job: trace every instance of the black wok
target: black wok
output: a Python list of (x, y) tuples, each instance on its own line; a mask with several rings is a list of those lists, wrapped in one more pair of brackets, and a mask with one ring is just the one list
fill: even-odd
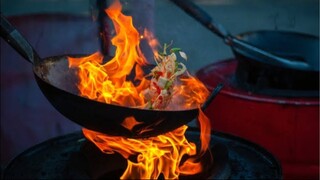
[[(50, 57), (44, 59), (40, 58), (32, 47), (12, 25), (1, 15), (1, 36), (27, 60), (33, 64), (33, 70), (37, 83), (45, 96), (56, 109), (66, 117), (72, 121), (86, 128), (111, 135), (122, 136), (134, 138), (141, 138), (159, 135), (177, 128), (195, 119), (199, 113), (198, 109), (191, 109), (176, 111), (169, 111), (151, 110), (126, 107), (103, 103), (78, 96), (78, 90), (76, 85), (78, 80), (75, 70), (68, 68), (68, 56), (77, 57), (82, 55), (66, 55)], [(131, 131), (120, 125), (126, 117), (133, 117), (142, 124), (136, 125)], [(222, 87), (221, 83), (211, 94), (205, 103), (203, 104), (202, 109), (205, 109)]]
[(277, 91), (269, 91), (272, 95), (291, 96), (319, 96), (319, 37), (296, 32), (282, 31), (265, 30), (243, 33), (236, 36), (231, 35), (222, 25), (216, 22), (204, 11), (189, 0), (170, 0), (173, 2), (211, 31), (224, 40), (227, 45), (231, 46), (233, 52), (238, 62), (236, 73), (236, 79), (239, 85), (247, 88), (252, 84), (256, 84), (256, 90), (262, 93), (269, 92), (264, 89), (269, 88), (277, 89)]

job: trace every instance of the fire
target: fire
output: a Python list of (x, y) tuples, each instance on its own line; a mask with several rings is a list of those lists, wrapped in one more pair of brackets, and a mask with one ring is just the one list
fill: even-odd
[[(174, 86), (174, 92), (172, 96), (172, 103), (168, 105), (168, 110), (186, 109), (198, 107), (200, 112), (198, 119), (200, 123), (201, 137), (201, 146), (200, 153), (197, 155), (196, 145), (186, 139), (185, 134), (187, 126), (183, 126), (171, 132), (161, 135), (144, 139), (133, 139), (117, 136), (110, 136), (97, 132), (86, 129), (83, 130), (84, 135), (98, 147), (103, 153), (120, 153), (123, 157), (127, 159), (128, 164), (127, 168), (121, 178), (124, 179), (132, 178), (143, 179), (152, 179), (157, 178), (162, 174), (167, 179), (174, 179), (178, 178), (180, 174), (184, 175), (200, 173), (203, 168), (199, 159), (208, 148), (210, 141), (210, 123), (201, 110), (200, 106), (206, 99), (209, 93), (205, 86), (197, 79), (188, 74), (180, 78), (180, 83)], [(121, 13), (122, 6), (118, 0), (117, 0), (105, 11), (112, 21), (116, 32), (116, 36), (112, 38), (111, 42), (116, 48), (114, 57), (106, 62), (103, 55), (98, 52), (87, 57), (79, 58), (68, 58), (70, 68), (77, 68), (79, 79), (78, 87), (80, 95), (90, 99), (106, 103), (124, 106), (140, 108), (145, 107), (146, 101), (143, 92), (149, 85), (151, 81), (146, 78), (142, 67), (149, 64), (139, 47), (141, 38), (147, 39), (151, 47), (159, 46), (158, 42), (151, 32), (145, 30), (143, 35), (140, 35), (133, 25), (132, 18)], [(122, 126), (130, 130), (136, 125), (140, 123), (132, 117), (128, 117), (122, 121)], [(154, 50), (155, 59), (159, 56), (158, 51)], [(182, 160), (186, 155), (190, 157), (186, 160)], [(136, 159), (131, 162), (132, 156)], [(135, 78), (129, 79), (133, 74)]]
[[(147, 83), (143, 76), (144, 76), (141, 66), (148, 64), (139, 47), (140, 41), (140, 37), (138, 32), (134, 27), (132, 23), (132, 17), (121, 14), (121, 5), (119, 1), (116, 1), (105, 11), (112, 20), (117, 35), (111, 40), (112, 43), (116, 48), (115, 56), (109, 61), (103, 64), (103, 55), (99, 53), (96, 53), (88, 57), (82, 58), (73, 58), (69, 57), (69, 67), (75, 67), (79, 69), (79, 75), (80, 81), (78, 87), (82, 96), (99, 101), (114, 104), (134, 107), (141, 106), (145, 103), (144, 99), (141, 94), (141, 90)], [(129, 76), (135, 65), (135, 69), (136, 75), (135, 79), (141, 80), (141, 83), (136, 87), (131, 81), (127, 81), (127, 76)]]
[(171, 109), (175, 109), (175, 107), (184, 107), (186, 108), (197, 107), (205, 101), (209, 93), (204, 84), (203, 84), (195, 77), (191, 77), (193, 76), (189, 75), (186, 77), (179, 78), (182, 83), (180, 86), (174, 87), (176, 88), (175, 92), (176, 91), (175, 95), (172, 100), (175, 106), (170, 106)]
[[(112, 44), (116, 47), (115, 56), (107, 62), (104, 62), (104, 56), (98, 52), (87, 57), (77, 58), (68, 57), (69, 67), (78, 69), (79, 82), (78, 87), (81, 96), (82, 96), (102, 102), (106, 103), (131, 107), (145, 107), (146, 103), (143, 91), (150, 84), (150, 80), (147, 79), (142, 67), (149, 64), (139, 47), (141, 38), (138, 32), (134, 27), (132, 23), (132, 17), (123, 15), (121, 12), (122, 7), (119, 1), (115, 1), (106, 11), (106, 12), (112, 21), (117, 35), (111, 40)], [(190, 76), (186, 78), (181, 79), (181, 84), (176, 86), (172, 105), (169, 109), (171, 110), (196, 108), (198, 104), (202, 103), (208, 95), (208, 91), (200, 81)], [(149, 45), (152, 47), (155, 57), (159, 56), (156, 48), (159, 44), (153, 34), (146, 29), (142, 37), (148, 40)], [(127, 79), (131, 74), (135, 74), (134, 79)]]
[(125, 118), (121, 125), (126, 128), (130, 130), (132, 130), (133, 127), (137, 125), (143, 123), (141, 122), (136, 121), (134, 117), (128, 117), (126, 118)]
[[(105, 153), (113, 153), (117, 152), (127, 159), (128, 166), (120, 179), (157, 179), (162, 173), (165, 179), (177, 179), (181, 173), (183, 175), (195, 174), (201, 172), (202, 166), (200, 162), (195, 162), (198, 158), (189, 158), (182, 164), (180, 164), (182, 159), (185, 155), (192, 156), (196, 155), (196, 145), (186, 139), (184, 135), (187, 128), (187, 126), (183, 126), (175, 130), (159, 136), (146, 139), (133, 139), (116, 136), (108, 136), (104, 134), (92, 131), (87, 129), (83, 129), (84, 135)], [(135, 156), (136, 162), (129, 160), (131, 156)]]

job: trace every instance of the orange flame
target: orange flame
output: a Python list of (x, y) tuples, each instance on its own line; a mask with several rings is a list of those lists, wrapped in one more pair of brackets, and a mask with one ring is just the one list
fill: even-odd
[[(85, 136), (99, 147), (102, 152), (109, 153), (117, 152), (127, 159), (128, 164), (127, 168), (121, 177), (121, 179), (156, 179), (160, 176), (161, 172), (166, 179), (177, 179), (181, 173), (185, 175), (199, 173), (202, 169), (201, 162), (194, 162), (195, 158), (188, 158), (181, 166), (180, 163), (183, 156), (186, 155), (192, 156), (196, 154), (196, 147), (194, 143), (188, 141), (184, 136), (187, 126), (183, 126), (173, 131), (159, 136), (146, 139), (133, 139), (116, 136), (110, 136), (86, 129), (82, 129)], [(129, 156), (136, 156), (136, 162), (130, 161)]]
[(128, 117), (126, 118), (125, 118), (123, 122), (121, 124), (122, 126), (129, 130), (132, 130), (133, 127), (137, 125), (143, 123), (141, 122), (135, 121), (137, 120), (133, 117)]
[[(197, 155), (196, 145), (186, 139), (185, 134), (188, 127), (185, 125), (175, 130), (162, 135), (145, 139), (134, 139), (117, 136), (110, 136), (83, 128), (83, 133), (87, 139), (94, 143), (103, 153), (112, 154), (116, 152), (122, 155), (127, 161), (127, 167), (120, 179), (157, 179), (162, 173), (165, 179), (177, 179), (181, 175), (191, 175), (199, 173), (203, 170), (203, 166), (202, 161), (199, 161), (204, 154), (208, 149), (210, 141), (210, 121), (200, 109), (200, 113), (198, 118), (200, 125), (200, 132), (201, 148), (199, 153)], [(182, 159), (185, 155), (192, 156), (181, 164)], [(132, 156), (136, 157), (135, 161), (130, 160)], [(129, 121), (135, 122), (131, 117)]]
[[(139, 33), (133, 26), (131, 17), (121, 14), (121, 5), (119, 1), (116, 1), (105, 11), (112, 20), (117, 34), (111, 41), (113, 45), (117, 47), (116, 50), (115, 55), (111, 60), (102, 65), (104, 57), (99, 53), (96, 53), (90, 56), (83, 58), (73, 58), (69, 57), (69, 67), (74, 67), (78, 68), (80, 81), (78, 87), (82, 96), (99, 101), (109, 103), (128, 106), (140, 106), (145, 104), (144, 99), (139, 91), (142, 87), (146, 86), (147, 82), (143, 77), (144, 75), (141, 66), (147, 64), (147, 62), (139, 47), (140, 42)], [(135, 79), (142, 80), (137, 88), (131, 81), (127, 81), (126, 79), (133, 69), (134, 65), (136, 65), (135, 71), (136, 76)]]
[(142, 37), (146, 38), (148, 43), (152, 50), (155, 57), (156, 58), (158, 58), (159, 54), (158, 55), (157, 47), (160, 45), (158, 41), (155, 37), (152, 32), (151, 32), (146, 29), (144, 31), (144, 35)]
[(180, 86), (175, 87), (175, 94), (173, 97), (172, 101), (174, 105), (175, 106), (169, 106), (171, 110), (172, 109), (176, 109), (176, 107), (180, 107), (189, 108), (197, 107), (204, 102), (205, 102), (209, 94), (209, 92), (205, 86), (201, 81), (194, 77), (188, 74), (188, 76), (180, 78), (181, 84)]
[[(105, 63), (104, 62), (104, 56), (98, 52), (87, 57), (77, 58), (69, 57), (69, 68), (77, 68), (79, 76), (78, 88), (82, 96), (102, 102), (131, 107), (144, 107), (146, 103), (143, 92), (150, 84), (150, 80), (146, 80), (142, 67), (148, 63), (140, 49), (140, 36), (138, 32), (134, 27), (132, 23), (132, 17), (123, 15), (121, 12), (122, 7), (119, 1), (116, 1), (105, 11), (113, 22), (116, 32), (116, 36), (112, 38), (111, 42), (116, 48), (115, 55), (112, 59)], [(176, 86), (174, 94), (175, 100), (171, 104), (175, 105), (168, 108), (172, 110), (177, 109), (183, 109), (196, 108), (199, 103), (203, 103), (205, 99), (208, 95), (208, 91), (202, 83), (198, 80), (190, 76), (181, 80), (181, 84)], [(152, 47), (155, 57), (158, 55), (156, 48), (159, 44), (153, 34), (145, 29), (143, 37), (147, 39), (150, 46)], [(133, 70), (135, 71), (134, 83), (126, 78), (133, 73), (130, 72)]]
[(199, 109), (199, 114), (198, 119), (200, 127), (200, 137), (201, 143), (200, 156), (201, 156), (206, 152), (208, 148), (210, 143), (211, 129), (210, 120), (208, 118), (200, 108)]
[[(79, 79), (78, 87), (81, 96), (102, 102), (131, 107), (142, 107), (146, 104), (143, 92), (150, 84), (150, 80), (146, 79), (141, 66), (148, 64), (139, 47), (141, 37), (146, 38), (153, 50), (156, 58), (158, 55), (154, 47), (159, 45), (152, 33), (146, 30), (142, 37), (134, 27), (132, 23), (132, 17), (121, 14), (121, 3), (117, 0), (105, 11), (112, 21), (116, 32), (116, 36), (111, 41), (116, 48), (115, 54), (113, 58), (106, 63), (103, 55), (98, 52), (87, 57), (79, 58), (68, 58), (70, 68), (77, 68)], [(187, 175), (191, 174), (195, 174), (201, 171), (203, 167), (197, 159), (208, 149), (210, 138), (210, 122), (199, 108), (200, 113), (198, 119), (200, 123), (201, 133), (201, 145), (200, 154), (196, 157), (189, 158), (181, 164), (181, 160), (184, 155), (195, 156), (197, 153), (195, 144), (188, 142), (184, 135), (188, 126), (183, 126), (173, 131), (159, 136), (146, 139), (133, 139), (116, 136), (108, 136), (101, 133), (92, 131), (87, 129), (83, 129), (84, 135), (105, 153), (120, 153), (128, 162), (128, 166), (121, 178), (153, 179), (158, 178), (161, 173), (167, 179), (176, 179), (181, 174)], [(188, 74), (179, 80), (180, 84), (175, 85), (172, 102), (167, 108), (171, 110), (196, 108), (205, 101), (209, 93), (205, 86), (197, 79)], [(123, 120), (122, 126), (130, 130), (135, 126), (139, 124), (133, 117), (129, 117)], [(132, 74), (133, 70), (135, 75), (134, 80), (128, 80), (128, 76)], [(136, 156), (136, 162), (133, 162), (128, 159), (133, 156)], [(148, 131), (153, 129), (146, 129), (143, 131)]]

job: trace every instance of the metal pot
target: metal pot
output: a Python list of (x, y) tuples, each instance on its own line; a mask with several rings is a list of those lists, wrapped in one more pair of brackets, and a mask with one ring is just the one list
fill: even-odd
[[(255, 31), (244, 33), (234, 36), (229, 33), (222, 25), (216, 22), (204, 11), (189, 0), (171, 0), (179, 7), (183, 9), (187, 13), (198, 21), (208, 29), (221, 38), (231, 47), (234, 54), (239, 63), (237, 68), (236, 79), (239, 86), (247, 90), (253, 91), (256, 93), (266, 94), (265, 89), (284, 89), (285, 91), (272, 92), (273, 95), (284, 96), (318, 96), (319, 86), (319, 37), (300, 33), (284, 31), (275, 31), (271, 30)], [(288, 89), (295, 90), (291, 93), (287, 94)], [(305, 92), (300, 94), (300, 90)]]

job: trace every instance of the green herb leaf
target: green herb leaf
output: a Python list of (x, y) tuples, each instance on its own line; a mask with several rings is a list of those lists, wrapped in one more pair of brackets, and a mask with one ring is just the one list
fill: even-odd
[(172, 53), (173, 53), (183, 50), (180, 48), (173, 48), (169, 51)]
[(173, 83), (173, 81), (167, 81), (165, 85), (165, 89), (169, 89), (169, 88)]

